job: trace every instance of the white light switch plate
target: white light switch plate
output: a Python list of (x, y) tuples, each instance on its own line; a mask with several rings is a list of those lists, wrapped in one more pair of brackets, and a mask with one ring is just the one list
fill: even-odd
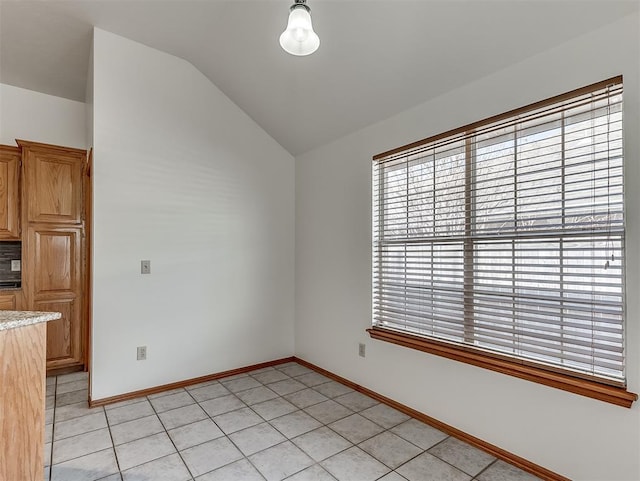
[(142, 260), (141, 263), (141, 274), (150, 274), (150, 260)]
[(21, 271), (21, 260), (11, 260), (11, 270), (12, 272)]

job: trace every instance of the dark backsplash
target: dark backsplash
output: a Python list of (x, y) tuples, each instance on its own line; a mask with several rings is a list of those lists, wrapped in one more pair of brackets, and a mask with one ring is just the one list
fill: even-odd
[(14, 242), (4, 242), (0, 242), (0, 281), (15, 281), (19, 282), (21, 279), (21, 271), (11, 272), (11, 260), (21, 260), (21, 242), (18, 241)]

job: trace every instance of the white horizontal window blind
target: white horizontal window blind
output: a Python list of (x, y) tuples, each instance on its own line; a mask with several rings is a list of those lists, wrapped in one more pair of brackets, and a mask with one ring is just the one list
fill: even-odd
[(602, 83), (501, 116), (373, 158), (373, 326), (406, 332), (476, 349), (615, 385), (624, 385), (624, 243), (622, 89), (621, 81)]

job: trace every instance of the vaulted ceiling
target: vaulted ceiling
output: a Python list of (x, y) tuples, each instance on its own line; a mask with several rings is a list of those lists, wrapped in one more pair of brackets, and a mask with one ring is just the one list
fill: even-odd
[(322, 42), (318, 51), (309, 57), (291, 57), (280, 48), (278, 38), (285, 26), (290, 0), (134, 0), (18, 1), (0, 0), (0, 82), (84, 102), (92, 25), (187, 59), (294, 156), (376, 122), (550, 48), (638, 10), (640, 1), (630, 0), (309, 0), (315, 28)]

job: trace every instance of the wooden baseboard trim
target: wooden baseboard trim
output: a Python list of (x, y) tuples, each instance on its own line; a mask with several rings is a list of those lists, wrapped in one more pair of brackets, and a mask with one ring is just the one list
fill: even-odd
[(255, 370), (295, 361), (294, 356), (256, 364), (235, 369), (212, 374), (149, 388), (100, 399), (89, 399), (89, 407), (97, 407), (158, 393), (166, 391), (185, 387), (222, 378), (244, 373)]
[(378, 393), (335, 374), (300, 358), (294, 357), (294, 361), (344, 385), (375, 399), (393, 408), (467, 443), (538, 477), (544, 480), (553, 481), (570, 481), (570, 479), (563, 476), (489, 443), (416, 410), (393, 400)]

